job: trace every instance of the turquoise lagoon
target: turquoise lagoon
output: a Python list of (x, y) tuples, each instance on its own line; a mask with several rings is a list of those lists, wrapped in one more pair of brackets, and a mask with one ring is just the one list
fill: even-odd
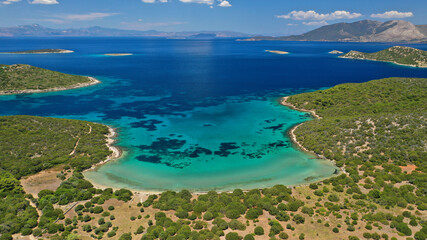
[[(305, 183), (327, 177), (332, 175), (336, 169), (330, 161), (320, 160), (294, 148), (285, 131), (294, 125), (310, 118), (306, 113), (297, 112), (280, 105), (274, 100), (267, 101), (251, 100), (239, 103), (230, 102), (211, 107), (197, 108), (192, 111), (184, 112), (182, 116), (176, 116), (154, 117), (150, 120), (162, 122), (156, 131), (151, 131), (144, 128), (128, 130), (124, 128), (120, 128), (119, 142), (121, 146), (137, 146), (129, 151), (123, 159), (105, 165), (93, 171), (89, 171), (84, 174), (88, 179), (106, 186), (111, 186), (158, 191), (170, 189), (177, 190), (184, 188), (197, 191), (216, 190), (229, 190), (237, 188), (245, 189), (267, 187), (277, 184), (294, 185)], [(123, 120), (122, 124), (132, 125), (137, 119), (128, 118)]]

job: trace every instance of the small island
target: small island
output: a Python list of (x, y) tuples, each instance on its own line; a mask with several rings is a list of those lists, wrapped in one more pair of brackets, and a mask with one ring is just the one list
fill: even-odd
[(427, 68), (427, 51), (422, 50), (410, 47), (400, 46), (394, 46), (387, 49), (377, 52), (371, 53), (367, 53), (355, 51), (351, 51), (339, 57), (341, 58), (356, 59), (367, 60), (380, 61), (389, 62), (401, 65), (414, 67)]
[(131, 53), (108, 53), (103, 55), (107, 56), (130, 56), (134, 54)]
[(328, 53), (330, 54), (343, 54), (343, 52), (341, 51), (335, 50), (333, 50)]
[(73, 75), (58, 72), (32, 66), (23, 64), (17, 64), (13, 65), (0, 65), (0, 95), (14, 94), (33, 93), (59, 91), (84, 87), (100, 83), (100, 81), (92, 77)]
[(22, 51), (4, 52), (7, 54), (60, 54), (69, 53), (73, 53), (75, 52), (71, 50), (59, 49), (39, 49), (37, 50), (30, 50)]
[(278, 54), (282, 55), (289, 54), (289, 52), (277, 50), (265, 50), (265, 52), (274, 53), (274, 54)]

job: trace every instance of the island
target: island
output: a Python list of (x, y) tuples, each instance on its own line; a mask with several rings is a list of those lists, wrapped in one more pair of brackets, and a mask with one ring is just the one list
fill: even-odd
[(265, 50), (265, 52), (267, 52), (277, 54), (284, 55), (285, 54), (289, 54), (289, 52), (276, 50)]
[(130, 56), (134, 54), (131, 53), (108, 53), (103, 55), (107, 56)]
[(20, 51), (6, 52), (4, 53), (11, 54), (58, 54), (69, 53), (73, 53), (75, 52), (71, 50), (59, 49), (40, 49), (36, 50), (32, 50)]
[(343, 54), (343, 52), (337, 50), (333, 50), (328, 53), (330, 54)]
[(0, 65), (0, 95), (14, 94), (33, 93), (59, 91), (84, 87), (100, 83), (100, 81), (92, 77), (80, 76), (67, 74), (27, 65), (23, 64), (16, 64), (12, 65)]
[(355, 51), (351, 51), (339, 57), (342, 58), (355, 59), (368, 60), (390, 62), (396, 64), (407, 66), (424, 68), (427, 67), (427, 51), (422, 50), (410, 47), (400, 46), (394, 46), (387, 49), (378, 52), (370, 53), (366, 53)]

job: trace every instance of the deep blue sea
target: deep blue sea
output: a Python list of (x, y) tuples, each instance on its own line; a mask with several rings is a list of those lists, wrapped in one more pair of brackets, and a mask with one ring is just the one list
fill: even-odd
[[(420, 69), (379, 62), (343, 59), (327, 53), (332, 50), (373, 52), (388, 48), (392, 44), (368, 43), (280, 42), (276, 41), (250, 42), (241, 42), (233, 40), (176, 40), (129, 38), (0, 38), (0, 52), (50, 48), (75, 50), (73, 54), (20, 55), (0, 54), (0, 64), (27, 64), (67, 73), (97, 77), (103, 83), (90, 87), (52, 93), (29, 94), (0, 97), (0, 115), (22, 114), (77, 119), (99, 122), (118, 128), (119, 135), (117, 144), (126, 151), (122, 158), (85, 173), (86, 177), (98, 185), (145, 190), (177, 190), (185, 188), (198, 191), (261, 188), (277, 184), (294, 185), (306, 183), (331, 176), (336, 168), (331, 162), (320, 160), (295, 148), (285, 133), (294, 125), (310, 119), (309, 115), (289, 109), (278, 104), (278, 97), (330, 87), (340, 83), (361, 82), (388, 77), (427, 77), (427, 69)], [(133, 56), (109, 57), (104, 53), (133, 53)], [(265, 52), (265, 50), (278, 50), (290, 52), (287, 56)], [(427, 44), (409, 45), (427, 51)]]

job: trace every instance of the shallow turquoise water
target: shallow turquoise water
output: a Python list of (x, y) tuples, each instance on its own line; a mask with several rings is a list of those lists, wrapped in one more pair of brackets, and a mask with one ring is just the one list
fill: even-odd
[[(268, 101), (252, 100), (245, 102), (229, 102), (210, 107), (200, 107), (188, 112), (183, 112), (183, 116), (150, 116), (155, 120), (161, 121), (162, 125), (154, 132), (143, 128), (120, 131), (119, 143), (123, 146), (134, 146), (125, 158), (116, 162), (107, 164), (94, 171), (85, 172), (85, 176), (89, 179), (107, 186), (125, 187), (133, 189), (158, 190), (172, 189), (176, 190), (184, 188), (199, 191), (211, 189), (222, 190), (228, 190), (236, 188), (257, 188), (271, 186), (277, 184), (295, 185), (327, 177), (333, 174), (335, 168), (331, 162), (317, 160), (311, 156), (297, 150), (293, 147), (285, 132), (288, 128), (309, 118), (307, 114), (288, 109), (272, 99)], [(138, 156), (161, 156), (163, 165), (138, 160)], [(166, 141), (154, 152), (151, 144), (161, 138), (178, 140), (183, 142), (171, 143)], [(212, 152), (207, 154), (201, 153), (198, 157), (190, 156), (187, 152), (199, 147)], [(138, 120), (130, 118), (121, 119), (121, 124), (129, 125)], [(220, 152), (223, 143), (228, 143), (232, 149)], [(169, 149), (164, 149), (165, 143), (169, 143)], [(140, 145), (151, 145), (148, 148)]]

